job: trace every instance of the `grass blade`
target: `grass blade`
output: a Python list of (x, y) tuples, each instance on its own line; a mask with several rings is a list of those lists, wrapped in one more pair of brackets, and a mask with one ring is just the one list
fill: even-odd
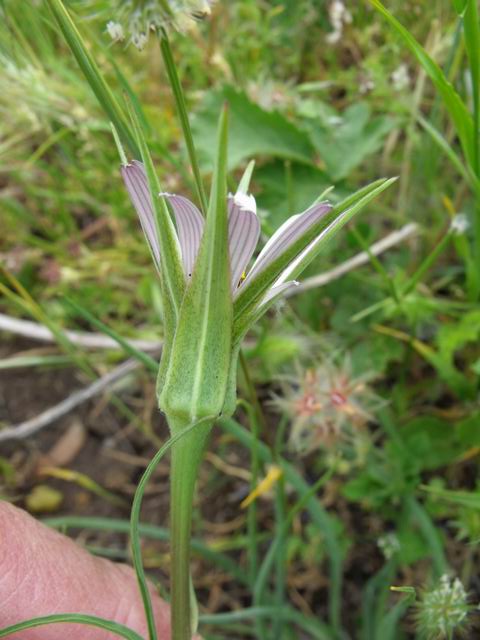
[(45, 0), (49, 7), (63, 35), (86, 79), (109, 119), (115, 126), (125, 144), (135, 157), (139, 157), (139, 150), (125, 117), (113, 93), (107, 84), (98, 66), (86, 46), (82, 37), (65, 6), (61, 0)]
[(10, 626), (0, 630), (0, 638), (25, 630), (51, 624), (64, 623), (81, 624), (95, 627), (109, 631), (120, 637), (130, 640), (144, 640), (141, 636), (134, 631), (118, 623), (95, 616), (80, 614), (67, 614), (58, 614), (33, 618)]
[(474, 128), (472, 118), (466, 106), (452, 85), (448, 80), (442, 70), (410, 33), (385, 7), (380, 0), (369, 0), (377, 11), (384, 16), (409, 49), (414, 55), (434, 84), (442, 99), (447, 110), (451, 117), (460, 140), (465, 157), (471, 166), (475, 167), (474, 136)]
[(472, 86), (474, 113), (473, 120), (474, 136), (473, 143), (474, 163), (473, 168), (476, 175), (479, 176), (480, 167), (479, 146), (480, 142), (479, 138), (480, 128), (480, 30), (477, 0), (467, 0), (467, 3), (463, 21), (465, 45), (469, 61)]

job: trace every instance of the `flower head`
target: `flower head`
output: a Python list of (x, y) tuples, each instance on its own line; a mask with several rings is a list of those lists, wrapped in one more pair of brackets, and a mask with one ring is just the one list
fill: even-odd
[[(326, 202), (315, 203), (303, 213), (291, 217), (281, 226), (265, 245), (249, 271), (248, 267), (257, 245), (260, 234), (260, 223), (257, 216), (255, 197), (240, 189), (234, 194), (227, 197), (228, 225), (228, 245), (230, 261), (230, 276), (232, 293), (234, 301), (246, 286), (313, 225), (328, 213), (332, 207)], [(175, 220), (177, 237), (180, 249), (185, 278), (187, 283), (192, 276), (205, 225), (205, 220), (198, 208), (184, 196), (167, 193), (159, 193), (170, 205)], [(121, 168), (126, 186), (139, 218), (156, 266), (160, 270), (160, 248), (151, 198), (146, 175), (142, 163), (134, 161)], [(294, 260), (278, 277), (276, 281), (259, 302), (259, 307), (296, 285), (296, 280), (288, 280), (289, 272)]]
[(288, 219), (267, 242), (249, 270), (260, 232), (255, 200), (247, 191), (254, 163), (249, 165), (235, 194), (228, 194), (226, 188), (228, 107), (224, 107), (219, 121), (217, 153), (208, 208), (205, 219), (197, 207), (183, 196), (161, 192), (151, 157), (138, 121), (132, 115), (143, 161), (127, 162), (116, 133), (122, 164), (121, 172), (130, 197), (138, 215), (159, 275), (163, 304), (164, 347), (160, 364), (157, 388), (160, 408), (166, 412), (170, 424), (172, 416), (196, 421), (200, 416), (232, 415), (236, 402), (236, 370), (241, 342), (248, 331), (283, 293), (296, 284), (295, 279), (315, 257), (326, 243), (366, 204), (391, 184), (392, 180), (380, 180), (362, 189), (333, 209), (329, 203), (316, 201), (307, 210)]
[(458, 635), (467, 630), (469, 623), (468, 616), (473, 607), (468, 604), (468, 596), (460, 580), (447, 575), (443, 575), (438, 586), (425, 592), (417, 605), (416, 619), (420, 636), (429, 640), (440, 640), (452, 638), (454, 633)]
[(326, 448), (340, 440), (348, 438), (353, 427), (357, 430), (373, 419), (372, 411), (382, 402), (373, 393), (367, 383), (371, 376), (367, 373), (360, 376), (353, 376), (349, 359), (347, 357), (341, 366), (336, 366), (331, 362), (327, 362), (314, 369), (307, 369), (299, 380), (291, 378), (284, 381), (282, 397), (276, 397), (272, 404), (288, 415), (293, 420), (290, 436), (290, 446), (299, 453), (309, 453), (318, 448)]
[(108, 32), (114, 40), (124, 40), (118, 37), (119, 28), (126, 32), (130, 40), (138, 49), (143, 49), (147, 42), (150, 33), (172, 26), (177, 29), (184, 30), (195, 20), (202, 19), (210, 14), (212, 1), (208, 0), (117, 0), (117, 10), (115, 16), (115, 22), (110, 21), (107, 26)]
[(457, 213), (453, 218), (450, 224), (450, 228), (454, 235), (461, 235), (465, 234), (468, 230), (470, 225), (467, 215), (463, 213)]

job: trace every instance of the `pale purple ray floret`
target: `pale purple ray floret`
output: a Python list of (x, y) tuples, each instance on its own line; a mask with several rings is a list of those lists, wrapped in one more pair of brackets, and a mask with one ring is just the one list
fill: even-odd
[[(228, 237), (232, 292), (235, 298), (241, 288), (270, 264), (322, 217), (331, 210), (331, 205), (325, 202), (316, 203), (304, 212), (291, 217), (275, 232), (265, 245), (247, 275), (246, 271), (253, 255), (260, 235), (260, 223), (256, 213), (256, 202), (252, 195), (237, 191), (236, 195), (228, 195)], [(191, 277), (203, 233), (204, 219), (198, 208), (185, 197), (167, 193), (161, 193), (171, 206), (174, 216), (184, 271), (187, 279)], [(143, 164), (135, 160), (121, 167), (122, 176), (148, 242), (157, 268), (160, 269), (160, 248), (155, 221), (153, 205)], [(263, 302), (267, 301), (297, 283), (294, 281), (285, 281), (292, 269), (292, 264), (279, 276)], [(294, 263), (316, 242), (317, 238), (293, 261)]]

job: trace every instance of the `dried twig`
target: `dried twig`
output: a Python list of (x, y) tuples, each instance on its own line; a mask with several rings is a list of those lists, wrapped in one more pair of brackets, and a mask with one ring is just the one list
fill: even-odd
[(321, 287), (339, 278), (350, 271), (369, 262), (369, 254), (370, 253), (376, 256), (417, 233), (418, 229), (418, 225), (414, 223), (409, 223), (399, 230), (394, 232), (370, 246), (369, 253), (366, 250), (358, 254), (331, 270), (304, 280), (298, 286), (291, 289), (287, 292), (286, 296), (293, 296), (310, 289)]
[(32, 435), (95, 396), (112, 389), (118, 381), (142, 366), (141, 362), (133, 358), (131, 358), (121, 364), (85, 388), (75, 392), (55, 406), (51, 407), (38, 415), (17, 425), (13, 425), (0, 429), (0, 442), (24, 439)]
[[(47, 327), (31, 321), (16, 318), (0, 313), (0, 330), (19, 335), (36, 340), (49, 343), (56, 342), (56, 339), (52, 332)], [(71, 343), (89, 349), (97, 349), (118, 350), (122, 349), (116, 341), (109, 336), (98, 333), (89, 333), (67, 330), (63, 331)], [(149, 352), (157, 350), (161, 347), (161, 342), (155, 341), (132, 339), (133, 340), (125, 339), (131, 346), (141, 351)]]

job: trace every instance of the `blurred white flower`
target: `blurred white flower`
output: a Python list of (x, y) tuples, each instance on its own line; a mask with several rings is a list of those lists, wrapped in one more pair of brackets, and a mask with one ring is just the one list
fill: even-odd
[(329, 43), (334, 44), (340, 40), (342, 35), (344, 26), (352, 22), (352, 15), (341, 0), (333, 0), (329, 7), (329, 17), (333, 30), (326, 38)]
[(455, 215), (451, 222), (450, 227), (451, 231), (456, 235), (463, 235), (468, 229), (470, 225), (467, 215), (463, 213), (458, 213), (460, 214)]
[(112, 40), (116, 42), (119, 41), (123, 41), (125, 37), (124, 31), (122, 26), (119, 22), (109, 21), (106, 26), (107, 31)]
[(393, 86), (396, 91), (400, 91), (408, 87), (410, 84), (411, 79), (410, 78), (408, 67), (405, 63), (401, 63), (397, 69), (395, 69), (391, 75), (391, 79)]
[(373, 90), (375, 86), (375, 85), (374, 81), (370, 78), (366, 77), (362, 79), (361, 80), (359, 84), (359, 93), (363, 95)]
[(396, 534), (391, 532), (385, 534), (378, 539), (377, 544), (386, 559), (389, 560), (400, 551), (400, 543), (398, 538)]
[(172, 27), (182, 31), (187, 30), (194, 20), (202, 19), (211, 13), (212, 0), (115, 0), (115, 21), (110, 21), (107, 25), (107, 30), (110, 36), (116, 41), (123, 40), (126, 34), (136, 48), (143, 49), (148, 41), (150, 32), (156, 32), (164, 28)]

